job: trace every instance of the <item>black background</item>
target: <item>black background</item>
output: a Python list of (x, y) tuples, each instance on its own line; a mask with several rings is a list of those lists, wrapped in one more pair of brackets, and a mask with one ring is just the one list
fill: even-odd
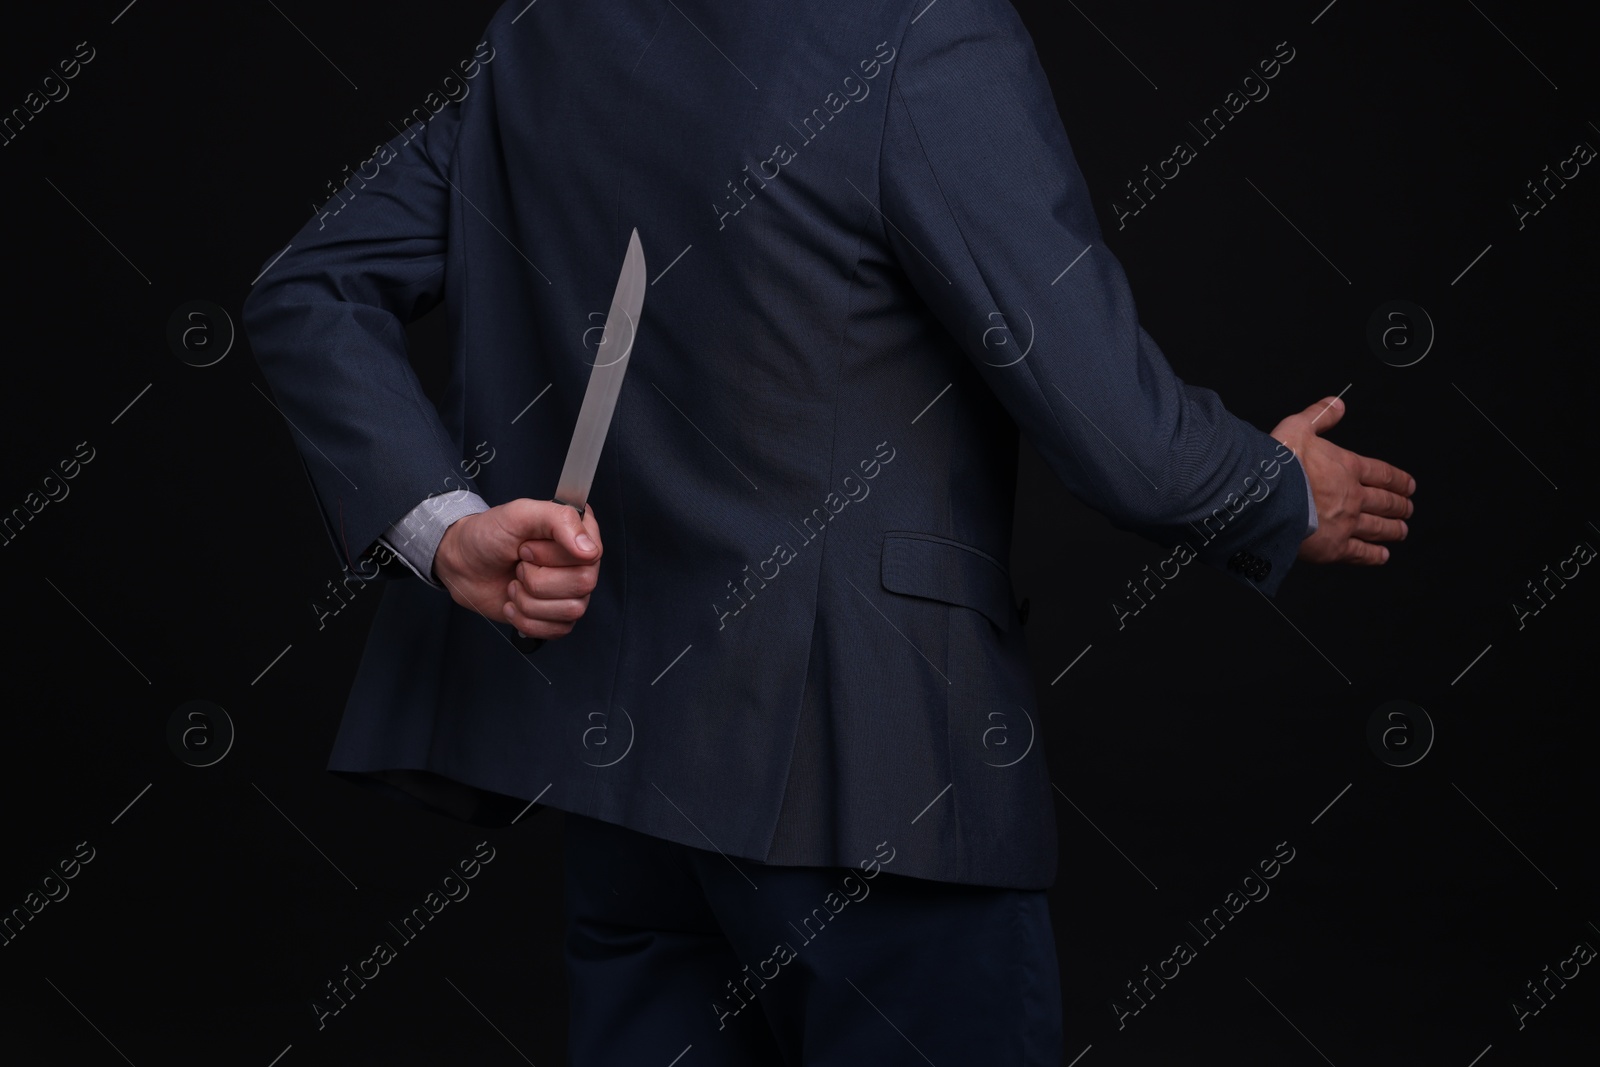
[[(1275, 602), (1193, 565), (1120, 627), (1110, 602), (1168, 550), (1120, 532), (1069, 497), (1024, 443), (1013, 564), (1015, 592), (1025, 597), (1061, 837), (1061, 875), (1051, 894), (1062, 974), (1068, 1062), (1099, 1064), (1557, 1064), (1593, 1062), (1600, 977), (1589, 965), (1520, 1025), (1511, 1003), (1583, 941), (1600, 946), (1594, 790), (1594, 570), (1585, 566), (1519, 627), (1512, 601), (1583, 542), (1600, 547), (1594, 476), (1596, 164), (1588, 165), (1520, 228), (1512, 201), (1581, 142), (1600, 147), (1590, 33), (1569, 5), (1339, 2), (1136, 5), (1021, 2), (1111, 246), (1128, 271), (1144, 323), (1179, 372), (1261, 427), (1342, 390), (1349, 412), (1328, 437), (1406, 468), (1419, 481), (1410, 537), (1383, 568), (1295, 568)], [(561, 1063), (565, 1036), (558, 812), (483, 833), (370, 796), (322, 770), (379, 590), (320, 620), (314, 604), (338, 576), (286, 424), (266, 400), (243, 338), (214, 366), (191, 367), (167, 343), (168, 320), (186, 301), (212, 301), (233, 318), (263, 262), (473, 46), (496, 4), (110, 1), (9, 11), (0, 51), (0, 109), (9, 112), (85, 39), (97, 55), (0, 155), (6, 201), (3, 513), (20, 506), (86, 440), (95, 458), (0, 549), (8, 606), (2, 908), (7, 914), (84, 840), (95, 856), (0, 952), (0, 1059), (9, 1064)], [(401, 958), (319, 1031), (308, 1002), (485, 839), (496, 857)], [(173, 709), (194, 698), (221, 704), (238, 733), (225, 758), (203, 769), (180, 762), (166, 736)], [(1421, 305), (1438, 334), (1420, 363), (1392, 367), (1365, 340), (1370, 315), (1392, 299)], [(1284, 40), (1296, 55), (1212, 144), (1201, 147), (1190, 129)], [(1283, 841), (1295, 856), (1212, 944), (1190, 930)], [(1112, 203), (1183, 139), (1199, 154), (1119, 231)], [(1122, 1025), (1112, 1001), (1187, 939), (1198, 957)], [(1433, 739), (1416, 713), (1391, 737), (1390, 766), (1367, 739), (1374, 710), (1394, 699), (1425, 708)], [(445, 357), (442, 314), (411, 327), (413, 354), (431, 380)]]

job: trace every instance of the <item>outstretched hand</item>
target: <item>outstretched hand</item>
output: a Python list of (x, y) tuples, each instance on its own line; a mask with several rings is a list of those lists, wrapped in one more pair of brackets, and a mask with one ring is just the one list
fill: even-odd
[(1294, 451), (1310, 483), (1318, 519), (1317, 531), (1302, 541), (1297, 558), (1311, 562), (1380, 565), (1389, 559), (1389, 550), (1374, 542), (1405, 540), (1409, 530), (1405, 520), (1415, 512), (1410, 498), (1415, 489), (1414, 477), (1386, 462), (1349, 451), (1317, 436), (1339, 422), (1346, 408), (1342, 399), (1328, 396), (1303, 411), (1282, 420), (1270, 434)]
[(434, 573), (445, 586), (455, 602), (494, 621), (510, 622), (523, 636), (550, 639), (566, 635), (585, 612), (597, 581), (602, 545), (592, 504), (581, 520), (571, 505), (523, 498), (453, 522), (441, 540), (434, 558)]

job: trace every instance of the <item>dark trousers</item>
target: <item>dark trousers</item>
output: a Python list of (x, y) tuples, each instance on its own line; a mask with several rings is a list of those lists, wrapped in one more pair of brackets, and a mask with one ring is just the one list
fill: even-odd
[(954, 885), (894, 875), (892, 843), (881, 846), (864, 869), (770, 866), (677, 844), (568, 812), (565, 824), (566, 961), (571, 1000), (570, 1067), (802, 1067), (895, 1067), (1060, 1067), (1061, 1001), (1053, 935), (1044, 892)]

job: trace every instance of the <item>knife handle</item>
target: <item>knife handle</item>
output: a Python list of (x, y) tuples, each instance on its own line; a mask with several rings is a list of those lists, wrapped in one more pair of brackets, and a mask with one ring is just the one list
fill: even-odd
[(584, 518), (586, 509), (584, 504), (572, 504), (557, 497), (552, 497), (552, 502), (558, 504), (566, 504), (574, 508), (577, 512), (581, 521)]

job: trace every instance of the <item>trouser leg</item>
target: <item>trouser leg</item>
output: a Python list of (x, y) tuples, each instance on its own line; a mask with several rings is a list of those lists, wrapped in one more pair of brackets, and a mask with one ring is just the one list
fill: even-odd
[(756, 1012), (722, 1027), (712, 1007), (713, 991), (739, 972), (741, 964), (710, 910), (687, 858), (691, 849), (571, 813), (564, 815), (566, 926), (565, 956), (571, 1002), (568, 1063), (571, 1067), (666, 1066), (682, 1054), (677, 1067), (780, 1067), (783, 1063), (765, 1021)]
[(694, 850), (694, 864), (711, 911), (740, 961), (730, 975), (740, 988), (738, 998), (722, 997), (726, 1006), (740, 1009), (726, 1021), (730, 1026), (759, 1012), (770, 1023), (787, 1062), (808, 1067), (925, 1066), (1058, 1067), (1062, 1061), (1061, 998), (1054, 940), (1045, 892), (962, 886), (883, 873), (868, 880), (861, 870), (773, 867), (740, 862), (758, 890), (716, 854)]

